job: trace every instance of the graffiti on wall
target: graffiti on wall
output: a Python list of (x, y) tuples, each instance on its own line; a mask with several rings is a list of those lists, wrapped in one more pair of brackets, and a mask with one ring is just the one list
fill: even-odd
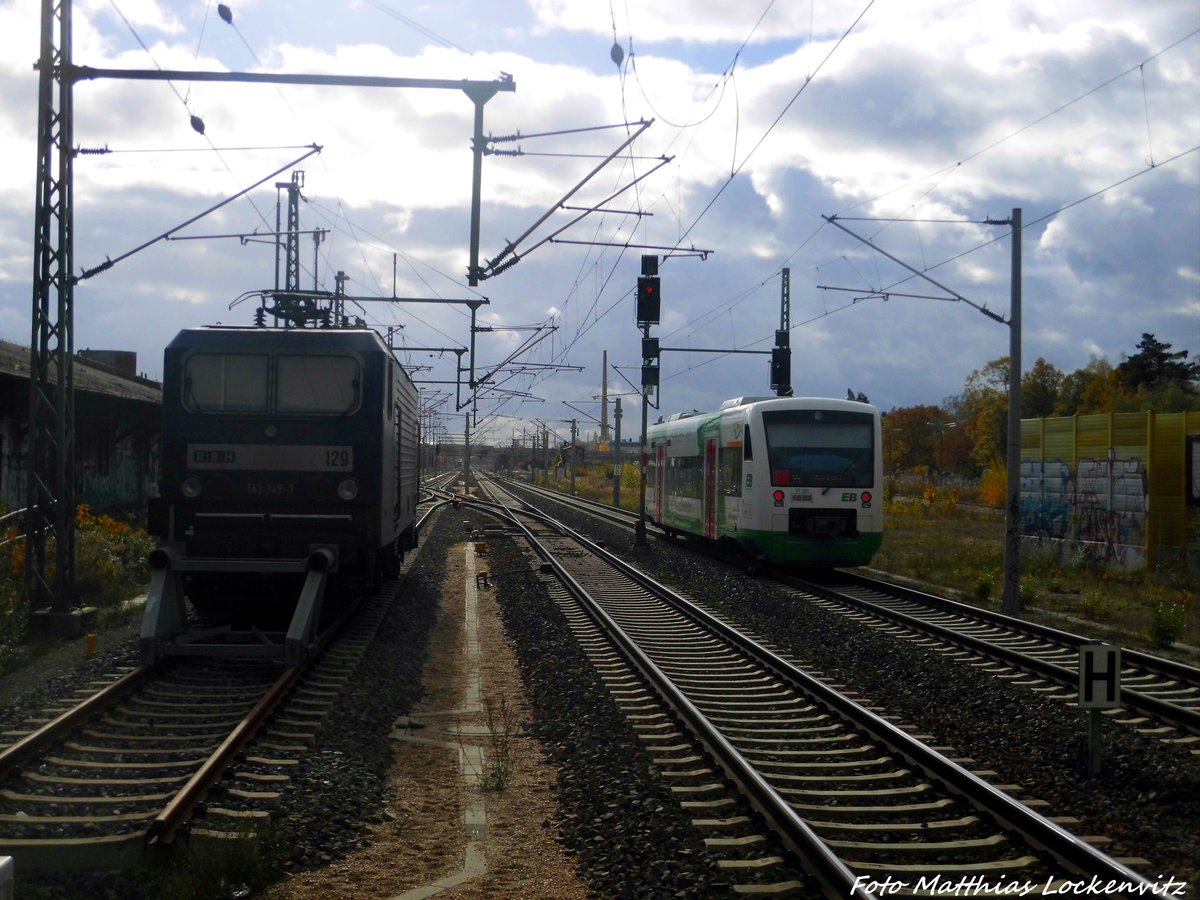
[(1021, 464), (1020, 513), (1022, 534), (1028, 540), (1057, 546), (1077, 559), (1126, 567), (1139, 567), (1145, 565), (1148, 503), (1147, 477), (1143, 462), (1138, 456), (1122, 456), (1111, 450), (1106, 458), (1083, 458), (1074, 469), (1064, 460), (1023, 459)]

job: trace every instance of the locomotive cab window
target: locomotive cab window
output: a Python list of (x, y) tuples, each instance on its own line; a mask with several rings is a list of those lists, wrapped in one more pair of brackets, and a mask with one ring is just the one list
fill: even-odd
[(274, 359), (274, 379), (271, 378), (271, 356), (264, 354), (229, 354), (197, 353), (188, 357), (184, 363), (183, 404), (188, 411), (201, 414), (347, 415), (358, 407), (362, 373), (358, 360), (352, 356), (281, 354)]
[(190, 411), (201, 413), (254, 413), (267, 411), (268, 389), (268, 356), (264, 354), (195, 354), (187, 358), (184, 375), (184, 407)]
[(763, 423), (766, 434), (767, 450), (773, 484), (818, 487), (871, 487), (873, 482), (874, 438), (873, 418), (870, 414), (844, 411), (807, 409), (763, 413)]
[(280, 355), (277, 360), (276, 411), (282, 414), (347, 414), (355, 408), (358, 400), (359, 366), (355, 358), (340, 356)]

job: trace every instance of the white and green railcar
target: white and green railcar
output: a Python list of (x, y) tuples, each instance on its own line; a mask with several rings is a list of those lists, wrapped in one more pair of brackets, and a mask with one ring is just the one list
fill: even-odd
[(872, 405), (848, 400), (791, 397), (785, 398), (737, 398), (725, 402), (717, 412), (677, 414), (648, 428), (648, 516), (669, 533), (683, 533), (737, 546), (750, 558), (785, 566), (855, 566), (868, 564), (881, 545), (883, 530), (883, 484), (880, 415)]

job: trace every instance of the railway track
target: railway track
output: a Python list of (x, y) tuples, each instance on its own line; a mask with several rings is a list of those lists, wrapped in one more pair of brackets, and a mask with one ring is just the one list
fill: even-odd
[(562, 525), (542, 516), (519, 526), (560, 586), (551, 590), (675, 793), (707, 834), (709, 850), (742, 891), (784, 891), (842, 897), (887, 894), (886, 877), (935, 893), (966, 879), (994, 886), (1022, 882), (1052, 890), (1071, 878), (1094, 878), (1133, 886), (1148, 883), (1129, 868), (987, 782), (969, 766), (935, 750), (775, 652), (663, 587)]
[[(889, 629), (898, 637), (923, 642), (947, 653), (958, 653), (961, 660), (1071, 705), (1077, 701), (1079, 647), (1095, 642), (1077, 634), (977, 608), (958, 602), (844, 570), (820, 580), (772, 572), (768, 576), (795, 591), (797, 598), (852, 617), (869, 627)], [(1106, 716), (1200, 756), (1200, 668), (1129, 649), (1122, 650), (1121, 707), (1106, 711)], [(522, 484), (521, 488), (614, 524), (632, 528), (637, 514)], [(651, 525), (647, 532), (668, 538)]]
[(73, 701), (46, 709), (19, 728), (0, 734), (0, 856), (12, 856), (23, 870), (128, 869), (137, 867), (154, 846), (171, 843), (179, 832), (186, 831), (190, 841), (249, 837), (264, 823), (302, 758), (318, 743), (318, 733), (347, 687), (414, 559), (414, 553), (403, 566), (400, 579), (387, 583), (329, 635), (318, 654), (304, 665), (287, 668), (263, 661), (191, 658), (169, 664), (120, 670), (108, 683), (86, 685)]
[[(923, 642), (934, 640), (942, 652), (971, 651), (963, 660), (1006, 678), (1014, 678), (1014, 669), (1031, 675), (1018, 683), (1067, 703), (1076, 703), (1080, 647), (1093, 642), (1078, 635), (991, 612), (854, 573), (838, 572), (825, 582), (782, 577), (778, 579), (817, 603), (853, 614), (868, 614), (875, 627), (899, 626), (896, 635)], [(1121, 706), (1108, 713), (1112, 718), (1200, 755), (1200, 669), (1133, 650), (1122, 650)]]
[(38, 868), (67, 865), (123, 868), (137, 864), (146, 844), (169, 841), (236, 754), (291, 687), (300, 672), (260, 664), (193, 660), (169, 667), (134, 670), (57, 717), (21, 736), (0, 754), (0, 854), (13, 856), (23, 867)]

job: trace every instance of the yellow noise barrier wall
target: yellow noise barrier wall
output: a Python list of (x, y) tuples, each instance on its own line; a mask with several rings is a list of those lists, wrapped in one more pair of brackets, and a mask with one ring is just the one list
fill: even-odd
[(1070, 559), (1123, 567), (1152, 567), (1184, 562), (1193, 570), (1200, 570), (1200, 412), (1163, 414), (1146, 412), (1089, 415), (1067, 418), (1022, 420), (1020, 508), (1022, 530), (1026, 543), (1037, 543)]

